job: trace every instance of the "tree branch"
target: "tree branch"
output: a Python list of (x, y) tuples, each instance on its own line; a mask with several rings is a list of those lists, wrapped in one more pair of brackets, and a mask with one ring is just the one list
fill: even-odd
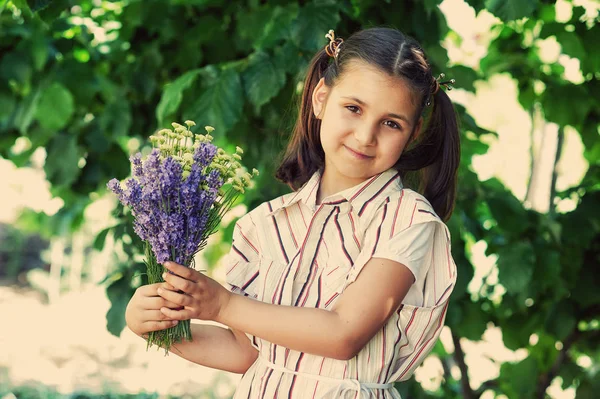
[(530, 157), (529, 174), (529, 179), (527, 183), (526, 193), (523, 201), (530, 201), (531, 192), (532, 188), (534, 171), (535, 163), (534, 136), (535, 130), (535, 105), (532, 105), (529, 110), (529, 114), (531, 121), (531, 128), (529, 136), (530, 142), (530, 149), (529, 153)]
[(582, 333), (578, 329), (574, 329), (564, 341), (563, 346), (555, 360), (553, 365), (547, 372), (540, 375), (535, 397), (538, 399), (544, 399), (545, 397), (546, 390), (558, 373), (561, 366), (568, 357), (568, 351), (573, 344), (581, 337)]
[(457, 364), (460, 370), (461, 374), (461, 381), (462, 397), (465, 399), (478, 399), (470, 385), (467, 366), (464, 360), (464, 353), (461, 346), (460, 342), (460, 338), (453, 332), (451, 333), (453, 342), (455, 348), (454, 352), (453, 357)]
[(561, 125), (558, 130), (557, 135), (557, 144), (556, 151), (552, 173), (552, 177), (550, 189), (549, 204), (549, 214), (553, 216), (555, 212), (554, 199), (556, 192), (556, 184), (558, 172), (557, 169), (557, 165), (561, 157), (564, 140), (564, 129)]
[(494, 389), (498, 388), (498, 381), (496, 380), (488, 380), (484, 382), (483, 382), (479, 388), (475, 391), (475, 394), (476, 398), (480, 398), (483, 393), (487, 390), (490, 389)]

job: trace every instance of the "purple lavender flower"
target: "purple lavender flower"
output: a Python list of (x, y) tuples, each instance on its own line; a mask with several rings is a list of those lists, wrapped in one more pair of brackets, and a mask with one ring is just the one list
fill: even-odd
[(195, 150), (194, 155), (194, 161), (199, 164), (202, 169), (207, 166), (211, 163), (215, 156), (217, 152), (217, 147), (210, 143), (205, 142), (200, 144), (200, 146)]
[(142, 163), (142, 157), (141, 153), (138, 152), (130, 157), (130, 161), (132, 165), (133, 172), (133, 176), (136, 178), (140, 179), (144, 177)]
[[(174, 123), (175, 131), (164, 129), (151, 138), (152, 143), (161, 149), (154, 148), (144, 160), (140, 152), (131, 156), (132, 176), (121, 185), (117, 179), (111, 179), (106, 186), (118, 196), (120, 202), (132, 210), (134, 232), (145, 242), (147, 272), (149, 284), (161, 282), (162, 264), (169, 259), (183, 265), (190, 266), (196, 253), (205, 245), (209, 235), (216, 230), (222, 216), (233, 203), (238, 192), (242, 191), (233, 189), (221, 191), (225, 179), (236, 175), (236, 170), (225, 170), (240, 159), (241, 149), (236, 149), (236, 155), (230, 156), (223, 152), (217, 157), (218, 148), (210, 143), (211, 137), (207, 135), (204, 140), (198, 137), (191, 147), (188, 143), (190, 127), (196, 124), (192, 121), (186, 121), (188, 132), (182, 132), (183, 126)], [(188, 320), (165, 332), (151, 332), (147, 343), (167, 348), (181, 337), (192, 338)], [(215, 129), (205, 127), (208, 133)]]
[[(216, 154), (217, 147), (209, 143), (204, 143), (195, 151), (194, 159), (189, 176), (184, 179), (182, 165), (171, 156), (161, 157), (159, 150), (154, 149), (143, 162), (139, 153), (130, 158), (133, 169), (133, 177), (126, 180), (124, 190), (115, 178), (108, 183), (108, 188), (118, 196), (121, 203), (131, 208), (134, 216), (134, 232), (144, 241), (149, 243), (159, 264), (171, 259), (180, 264), (189, 264), (200, 245), (207, 237), (206, 230), (211, 213), (211, 209), (216, 199), (218, 189), (224, 184), (218, 170), (213, 170), (203, 173)], [(208, 187), (207, 191), (201, 187)]]

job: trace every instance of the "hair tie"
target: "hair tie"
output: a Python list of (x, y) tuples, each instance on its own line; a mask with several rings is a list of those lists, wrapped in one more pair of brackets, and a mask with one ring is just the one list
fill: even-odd
[(440, 86), (444, 86), (447, 91), (451, 91), (453, 89), (453, 85), (456, 83), (455, 79), (451, 79), (446, 81), (442, 81), (442, 80), (445, 76), (445, 74), (444, 73), (440, 73), (438, 77), (434, 79), (434, 83), (435, 87), (433, 93), (434, 96), (439, 90)]
[(343, 42), (343, 39), (339, 38), (335, 38), (334, 30), (329, 30), (325, 37), (329, 39), (331, 41), (330, 42), (325, 48), (326, 53), (331, 57), (337, 59), (340, 50), (340, 46)]
[(440, 73), (440, 74), (437, 78), (431, 79), (434, 81), (432, 82), (433, 88), (431, 94), (426, 104), (426, 106), (430, 106), (432, 102), (432, 99), (439, 90), (440, 86), (444, 86), (447, 91), (449, 91), (453, 89), (453, 85), (456, 83), (455, 79), (451, 79), (446, 81), (441, 80), (445, 77), (445, 73)]

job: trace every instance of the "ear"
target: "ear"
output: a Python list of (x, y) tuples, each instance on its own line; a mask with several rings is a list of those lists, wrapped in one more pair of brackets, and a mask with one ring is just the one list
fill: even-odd
[(312, 96), (312, 103), (313, 111), (317, 119), (322, 119), (330, 89), (325, 83), (324, 78), (321, 78), (313, 91)]

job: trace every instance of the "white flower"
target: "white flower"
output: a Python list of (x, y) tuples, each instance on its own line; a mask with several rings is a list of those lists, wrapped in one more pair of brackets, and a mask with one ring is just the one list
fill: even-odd
[(183, 154), (183, 160), (187, 163), (192, 164), (193, 162), (193, 155), (191, 153), (187, 152), (188, 153)]

